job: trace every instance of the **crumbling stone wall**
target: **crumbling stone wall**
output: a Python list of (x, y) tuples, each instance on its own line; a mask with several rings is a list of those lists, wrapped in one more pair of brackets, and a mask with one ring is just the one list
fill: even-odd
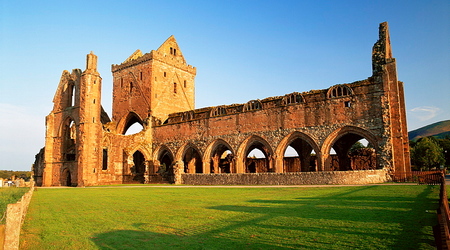
[(192, 185), (228, 185), (231, 183), (237, 185), (346, 185), (369, 184), (383, 183), (388, 181), (387, 179), (386, 170), (368, 170), (364, 171), (361, 170), (357, 171), (335, 171), (313, 172), (301, 172), (279, 173), (260, 173), (252, 174), (246, 173), (224, 174), (185, 174), (182, 176), (183, 184)]

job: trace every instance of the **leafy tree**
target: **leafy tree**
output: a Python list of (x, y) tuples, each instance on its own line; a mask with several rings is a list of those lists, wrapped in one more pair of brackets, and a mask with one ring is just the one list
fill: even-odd
[(438, 139), (438, 142), (441, 147), (442, 148), (444, 153), (445, 163), (446, 166), (450, 166), (450, 136), (447, 136), (443, 139)]
[(421, 170), (429, 170), (434, 167), (438, 167), (443, 164), (445, 161), (443, 153), (443, 149), (439, 145), (434, 138), (425, 137), (420, 139), (411, 150), (411, 156), (413, 163), (417, 165)]
[(363, 148), (367, 148), (359, 141), (356, 142), (356, 143), (352, 145), (352, 146), (349, 150), (349, 154), (356, 154), (356, 152)]

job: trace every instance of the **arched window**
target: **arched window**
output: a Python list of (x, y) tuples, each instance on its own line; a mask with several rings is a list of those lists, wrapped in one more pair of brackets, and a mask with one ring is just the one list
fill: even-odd
[(227, 114), (226, 110), (227, 109), (221, 106), (219, 107), (217, 107), (211, 110), (210, 116), (213, 117), (215, 117), (225, 115)]
[(138, 133), (144, 129), (142, 120), (140, 119), (138, 115), (132, 112), (128, 114), (127, 120), (122, 134), (125, 135), (129, 135)]
[(262, 105), (260, 101), (258, 100), (252, 100), (248, 102), (244, 105), (244, 107), (243, 111), (245, 112), (246, 111), (261, 110), (262, 109)]
[(353, 90), (349, 87), (346, 85), (335, 85), (328, 90), (327, 97), (330, 98), (336, 98), (353, 95)]
[(303, 100), (302, 96), (298, 93), (295, 92), (284, 96), (282, 100), (282, 105), (296, 104), (299, 103), (303, 102)]
[(182, 121), (188, 121), (194, 119), (194, 112), (192, 111), (187, 111), (183, 113), (182, 114)]

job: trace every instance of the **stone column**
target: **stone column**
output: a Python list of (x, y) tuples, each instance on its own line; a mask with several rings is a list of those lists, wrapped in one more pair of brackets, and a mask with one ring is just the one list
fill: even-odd
[(219, 167), (220, 157), (219, 155), (215, 155), (212, 159), (213, 161), (214, 173), (219, 173)]
[(173, 165), (174, 175), (174, 184), (182, 184), (182, 174), (184, 174), (184, 162), (182, 161), (176, 161), (174, 167)]
[(147, 184), (149, 183), (149, 173), (150, 169), (149, 168), (150, 162), (148, 161), (144, 161), (145, 168), (144, 175), (144, 183)]
[(283, 170), (284, 164), (284, 157), (280, 157), (276, 155), (274, 157), (275, 168), (275, 172), (278, 173), (282, 173), (285, 171)]

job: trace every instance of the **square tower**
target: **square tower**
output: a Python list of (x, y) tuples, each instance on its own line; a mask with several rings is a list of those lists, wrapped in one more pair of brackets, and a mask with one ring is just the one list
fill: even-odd
[(195, 82), (196, 68), (188, 65), (174, 37), (170, 36), (158, 49), (145, 54), (138, 50), (134, 53), (120, 65), (112, 65), (113, 81), (113, 95), (112, 120), (117, 123), (117, 133), (123, 133), (136, 121), (142, 124), (147, 119), (152, 116), (164, 122), (170, 113), (180, 112), (195, 109)]

